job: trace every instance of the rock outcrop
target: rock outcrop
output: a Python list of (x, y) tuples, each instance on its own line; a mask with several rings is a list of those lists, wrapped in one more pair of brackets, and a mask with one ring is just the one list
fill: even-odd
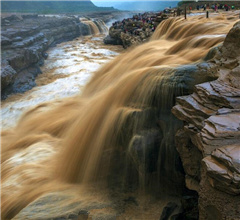
[(1, 84), (2, 98), (6, 98), (7, 95), (11, 93), (16, 93), (23, 92), (32, 88), (35, 84), (35, 77), (41, 72), (39, 66), (43, 65), (44, 60), (48, 55), (44, 52), (51, 46), (60, 42), (73, 39), (81, 35), (88, 35), (88, 26), (80, 22), (78, 18), (70, 17), (41, 17), (37, 15), (25, 15), (21, 16), (13, 15), (2, 19), (1, 44), (2, 51), (1, 52)]
[(142, 14), (135, 15), (131, 18), (123, 19), (122, 21), (118, 21), (112, 24), (112, 25), (109, 30), (109, 35), (104, 39), (104, 43), (107, 44), (119, 45), (123, 45), (124, 48), (127, 48), (133, 45), (139, 45), (144, 42), (148, 40), (153, 33), (154, 31), (161, 21), (165, 20), (168, 16), (166, 14), (158, 13), (146, 13)]
[(173, 107), (172, 111), (176, 117), (183, 121), (186, 126), (177, 132), (176, 137), (177, 149), (180, 155), (186, 176), (185, 180), (187, 188), (197, 191), (199, 196), (199, 219), (240, 219), (240, 198), (240, 118), (240, 59), (239, 55), (240, 45), (240, 22), (237, 22), (228, 34), (222, 46), (217, 47), (210, 51), (206, 59), (209, 64), (214, 65), (217, 69), (219, 76), (217, 80), (196, 85), (194, 94), (177, 98), (177, 104)]

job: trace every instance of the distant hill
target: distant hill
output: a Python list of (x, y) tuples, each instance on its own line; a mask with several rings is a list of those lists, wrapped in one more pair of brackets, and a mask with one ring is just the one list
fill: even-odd
[(114, 8), (110, 7), (98, 7), (93, 4), (90, 0), (86, 0), (84, 1), (1, 1), (1, 12), (9, 12), (30, 13), (41, 13), (45, 14), (58, 13), (71, 13), (101, 11), (111, 11), (115, 10)]

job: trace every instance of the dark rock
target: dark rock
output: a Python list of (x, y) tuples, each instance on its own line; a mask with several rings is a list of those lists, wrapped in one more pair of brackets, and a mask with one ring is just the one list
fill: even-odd
[[(3, 26), (1, 35), (2, 55), (2, 60), (8, 60), (8, 65), (2, 65), (2, 94), (5, 97), (12, 92), (23, 92), (31, 88), (35, 85), (34, 78), (40, 72), (38, 66), (44, 65), (44, 61), (47, 57), (46, 50), (51, 46), (66, 40), (71, 40), (80, 35), (79, 20), (74, 17), (70, 18), (64, 17), (59, 18), (53, 17), (38, 17), (38, 15), (24, 15), (23, 18), (15, 15), (2, 19), (11, 21), (11, 28)], [(84, 30), (85, 25), (82, 25)]]
[(11, 65), (14, 70), (18, 72), (28, 67), (33, 64), (38, 62), (39, 58), (38, 52), (27, 49), (23, 51), (22, 52), (21, 54), (17, 54), (14, 56), (8, 59), (9, 65)]
[(85, 24), (81, 22), (81, 23), (78, 24), (80, 33), (80, 35), (84, 36), (89, 35), (89, 27)]
[(72, 214), (68, 215), (68, 218), (67, 219), (73, 220), (77, 220), (78, 219), (78, 215), (76, 214)]
[(160, 220), (169, 220), (170, 218), (170, 217), (178, 206), (177, 204), (173, 202), (169, 202), (164, 208), (161, 215)]
[(237, 67), (233, 69), (232, 70), (228, 75), (226, 79), (234, 88), (240, 89), (240, 66)]
[(18, 73), (18, 74), (16, 77), (12, 87), (12, 92), (15, 93), (22, 93), (33, 88), (36, 84), (35, 81), (35, 77), (42, 72), (41, 71), (38, 67), (30, 67)]
[(43, 66), (44, 64), (44, 58), (41, 58), (38, 62), (39, 67), (40, 66)]
[(48, 58), (48, 53), (44, 52), (45, 53), (42, 53), (43, 58), (46, 59)]
[(79, 215), (89, 215), (89, 212), (85, 210), (80, 210), (78, 214)]
[(150, 131), (147, 131), (142, 133), (142, 135), (135, 135), (130, 142), (129, 147), (129, 152), (136, 166), (140, 173), (150, 173), (157, 170), (158, 151), (161, 137), (161, 134), (159, 130), (154, 130)]
[(130, 197), (132, 196), (128, 197), (128, 198), (123, 200), (124, 202), (131, 203), (137, 206), (138, 206), (138, 203), (135, 197)]
[(17, 220), (27, 219), (32, 220), (38, 219), (42, 219), (51, 220), (49, 219), (59, 220), (70, 219), (69, 216), (73, 216), (76, 220), (75, 216), (79, 216), (77, 214), (81, 201), (77, 201), (69, 203), (70, 198), (71, 199), (75, 197), (74, 196), (71, 191), (67, 192), (58, 192), (46, 194), (40, 197), (25, 207), (22, 207), (22, 210), (15, 216), (8, 219), (12, 219)]
[(33, 66), (20, 71), (19, 73), (15, 73), (14, 77), (14, 81), (12, 78), (11, 81), (8, 85), (8, 86), (3, 89), (2, 90), (2, 99), (5, 99), (9, 94), (14, 93), (23, 93), (31, 89), (35, 86), (36, 86), (35, 79), (37, 75), (41, 73), (41, 71), (39, 67), (37, 66)]
[(185, 172), (189, 177), (189, 178), (185, 177), (186, 184), (189, 189), (198, 191), (200, 178), (200, 171), (202, 156), (200, 151), (192, 144), (190, 139), (188, 135), (184, 132), (186, 131), (182, 129), (177, 132), (176, 137), (176, 146), (180, 156), (182, 160), (183, 167)]
[(6, 20), (6, 19), (10, 21), (22, 21), (23, 20), (22, 16), (18, 15), (11, 15), (5, 18), (2, 19), (5, 20)]
[(1, 37), (1, 46), (11, 45), (9, 44), (11, 44), (11, 40), (9, 38), (2, 36)]
[(1, 25), (3, 26), (7, 26), (11, 25), (11, 22), (9, 20), (5, 19), (3, 21), (2, 19)]
[(80, 212), (79, 210), (78, 216), (78, 220), (88, 220), (89, 213), (87, 213), (89, 212), (85, 210), (81, 210)]
[(231, 58), (237, 58), (240, 52), (240, 37), (239, 39), (240, 33), (240, 22), (237, 22), (229, 32), (223, 44), (222, 52), (223, 56)]
[(187, 193), (191, 195), (189, 195), (183, 196), (183, 197), (181, 201), (182, 209), (182, 213), (180, 215), (181, 219), (180, 217), (179, 220), (184, 219), (197, 220), (199, 216), (198, 205), (198, 195), (194, 191), (190, 191)]
[(204, 59), (204, 61), (206, 61), (210, 60), (216, 56), (219, 51), (219, 50), (222, 45), (223, 44), (219, 45), (218, 46), (211, 49), (209, 51)]
[(104, 38), (104, 42), (105, 44), (118, 45), (122, 45), (122, 40), (120, 39), (112, 38), (109, 34), (108, 36)]
[(9, 65), (2, 65), (1, 68), (1, 91), (2, 91), (7, 88), (7, 86), (11, 84), (14, 80), (17, 74), (17, 72)]

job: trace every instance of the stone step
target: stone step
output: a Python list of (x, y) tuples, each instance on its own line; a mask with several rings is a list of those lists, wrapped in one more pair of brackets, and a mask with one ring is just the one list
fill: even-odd
[(24, 39), (23, 41), (13, 43), (11, 47), (12, 48), (23, 48), (31, 45), (40, 40), (44, 38), (44, 34), (43, 33), (39, 33), (35, 35)]
[(191, 111), (195, 111), (196, 115), (199, 115), (205, 118), (209, 117), (209, 116), (214, 114), (216, 112), (206, 107), (199, 102), (192, 96), (181, 96), (183, 97), (179, 97), (176, 99), (179, 104), (187, 108), (193, 110)]
[(217, 106), (219, 108), (220, 106), (220, 108), (224, 107), (228, 108), (232, 108), (228, 100), (223, 96), (218, 93), (214, 88), (214, 84), (210, 83), (212, 82), (206, 82), (208, 83), (199, 84), (201, 85), (196, 85), (196, 92), (201, 99), (203, 104), (213, 104)]

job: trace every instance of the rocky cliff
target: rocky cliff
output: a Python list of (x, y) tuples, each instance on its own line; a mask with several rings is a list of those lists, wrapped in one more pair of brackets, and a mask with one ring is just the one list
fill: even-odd
[(44, 61), (47, 57), (46, 50), (51, 46), (62, 41), (70, 40), (79, 36), (80, 35), (88, 35), (88, 26), (80, 22), (78, 18), (70, 17), (41, 17), (37, 15), (24, 15), (20, 16), (12, 15), (1, 19), (2, 26), (1, 37), (1, 84), (2, 98), (5, 98), (8, 94), (13, 93), (23, 92), (32, 88), (35, 84), (35, 76), (41, 72), (39, 66), (43, 65)]
[(206, 57), (208, 63), (215, 66), (219, 76), (217, 80), (196, 85), (194, 93), (190, 95), (177, 98), (177, 102), (172, 111), (176, 116), (184, 122), (184, 127), (176, 133), (176, 137), (177, 149), (180, 155), (186, 176), (185, 177), (185, 182), (188, 189), (197, 191), (199, 196), (199, 219), (240, 219), (240, 201), (239, 197), (240, 193), (240, 97), (240, 34), (240, 22), (237, 22), (228, 34), (222, 46), (212, 49)]

